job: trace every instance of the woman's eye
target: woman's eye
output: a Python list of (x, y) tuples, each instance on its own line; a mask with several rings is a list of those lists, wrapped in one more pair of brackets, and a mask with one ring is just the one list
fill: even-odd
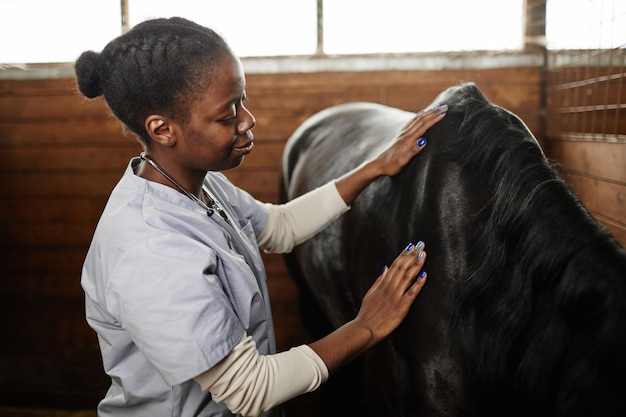
[(235, 114), (235, 116), (223, 119), (220, 120), (221, 123), (226, 124), (231, 124), (236, 121), (237, 116)]

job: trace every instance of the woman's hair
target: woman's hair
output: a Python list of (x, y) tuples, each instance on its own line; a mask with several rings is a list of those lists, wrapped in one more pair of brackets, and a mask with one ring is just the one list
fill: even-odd
[(212, 30), (185, 19), (175, 17), (167, 19), (153, 19), (139, 24), (126, 33), (108, 43), (101, 53), (90, 51), (83, 52), (74, 64), (79, 91), (89, 99), (103, 95), (112, 113), (145, 144), (149, 144), (149, 137), (144, 126), (145, 118), (151, 114), (162, 114), (184, 122), (188, 121), (190, 105), (201, 91), (207, 88), (211, 80), (210, 74), (216, 63), (226, 53), (232, 53), (223, 38)]

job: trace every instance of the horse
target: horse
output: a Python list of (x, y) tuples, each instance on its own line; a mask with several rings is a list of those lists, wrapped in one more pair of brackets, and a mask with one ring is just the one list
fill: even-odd
[[(351, 205), (351, 209), (313, 238), (298, 246), (286, 258), (288, 269), (298, 285), (302, 300), (303, 319), (313, 335), (331, 330), (356, 317), (362, 297), (379, 274), (409, 242), (426, 242), (428, 281), (400, 326), (385, 340), (361, 356), (351, 372), (332, 390), (336, 402), (324, 410), (322, 415), (415, 417), (420, 416), (626, 416), (626, 250), (592, 217), (544, 153), (539, 143), (518, 115), (489, 101), (474, 83), (462, 83), (445, 89), (430, 105), (448, 104), (447, 116), (427, 132), (428, 145), (397, 176), (377, 178)], [(415, 113), (377, 103), (353, 102), (327, 108), (314, 115), (297, 128), (286, 143), (282, 162), (281, 201), (288, 201), (346, 173), (376, 155), (394, 139)], [(345, 407), (335, 415), (332, 410), (341, 403)]]

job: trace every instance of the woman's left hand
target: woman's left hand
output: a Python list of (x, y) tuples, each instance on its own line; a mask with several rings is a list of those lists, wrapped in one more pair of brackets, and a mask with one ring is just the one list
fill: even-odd
[(398, 136), (397, 140), (393, 143), (376, 158), (373, 163), (380, 164), (379, 168), (383, 175), (391, 176), (395, 175), (416, 155), (426, 146), (426, 139), (424, 136), (429, 128), (445, 117), (447, 109), (447, 105), (442, 105), (427, 111), (420, 112), (408, 123), (404, 127)]
[(400, 172), (405, 165), (426, 146), (426, 140), (424, 136), (428, 129), (445, 117), (448, 105), (443, 105), (427, 111), (421, 111), (409, 122), (403, 128), (395, 141), (375, 158), (364, 163), (360, 166), (335, 181), (338, 190), (346, 204), (350, 204), (359, 193), (375, 179), (380, 176), (393, 176)]

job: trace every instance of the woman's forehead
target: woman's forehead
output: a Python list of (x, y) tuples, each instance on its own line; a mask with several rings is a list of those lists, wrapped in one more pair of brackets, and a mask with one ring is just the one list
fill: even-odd
[(231, 55), (228, 55), (223, 57), (218, 61), (213, 69), (207, 74), (208, 82), (204, 85), (205, 91), (200, 94), (200, 101), (205, 102), (215, 109), (227, 108), (231, 106), (242, 98), (246, 87), (245, 76), (242, 65), (238, 58)]

